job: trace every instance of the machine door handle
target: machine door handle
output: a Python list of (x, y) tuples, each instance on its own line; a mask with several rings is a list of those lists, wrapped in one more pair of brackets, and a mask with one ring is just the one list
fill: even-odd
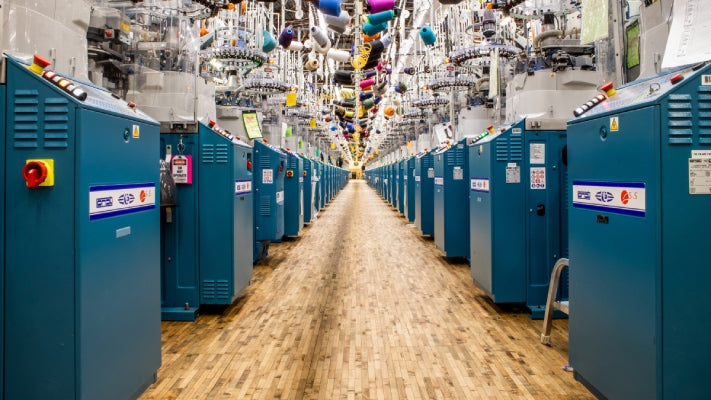
[(540, 216), (544, 216), (545, 214), (545, 205), (541, 204), (538, 204), (537, 207), (537, 215)]

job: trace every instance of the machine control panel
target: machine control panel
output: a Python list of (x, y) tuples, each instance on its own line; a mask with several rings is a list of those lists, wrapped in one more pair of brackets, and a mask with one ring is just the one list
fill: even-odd
[[(619, 109), (636, 104), (655, 100), (663, 94), (669, 91), (674, 86), (703, 66), (703, 64), (673, 70), (659, 74), (648, 79), (643, 79), (621, 87), (616, 90), (608, 83), (599, 89), (607, 92), (607, 99), (602, 99), (603, 95), (599, 95), (585, 104), (577, 108), (574, 112), (575, 117), (588, 117), (594, 115), (601, 114), (614, 109)], [(702, 84), (707, 84), (711, 85), (711, 76), (702, 76)]]

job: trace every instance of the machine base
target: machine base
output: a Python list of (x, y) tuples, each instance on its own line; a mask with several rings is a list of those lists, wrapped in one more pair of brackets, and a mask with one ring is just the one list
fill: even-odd
[(162, 307), (161, 310), (161, 321), (193, 321), (197, 319), (198, 313), (197, 314), (198, 308), (196, 307), (189, 307), (187, 310), (183, 307)]
[(609, 400), (601, 393), (591, 384), (576, 371), (578, 370), (574, 370), (573, 375), (574, 373), (574, 378), (578, 381), (596, 397), (597, 399), (602, 400)]
[(129, 397), (129, 400), (133, 400), (137, 399), (142, 395), (145, 390), (157, 381), (157, 372), (154, 372), (152, 376), (137, 389), (136, 392)]
[(268, 252), (270, 241), (256, 241), (254, 249), (254, 258), (253, 265), (256, 265), (263, 260), (268, 256)]
[[(545, 316), (546, 306), (536, 306), (526, 305), (530, 311), (528, 314), (529, 318), (533, 320), (543, 320)], [(568, 315), (561, 311), (555, 308), (553, 315), (553, 319), (567, 319)]]

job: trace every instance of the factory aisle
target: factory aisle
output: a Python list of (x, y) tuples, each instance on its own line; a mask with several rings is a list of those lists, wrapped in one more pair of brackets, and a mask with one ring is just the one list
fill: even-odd
[(203, 315), (194, 323), (163, 322), (163, 366), (158, 373), (158, 382), (148, 389), (141, 399), (472, 399), (590, 399), (594, 398), (561, 367), (567, 362), (567, 321), (556, 321), (552, 337), (554, 348), (539, 344), (541, 322), (510, 310), (503, 312), (493, 306), (472, 282), (467, 265), (450, 263), (443, 259), (431, 240), (425, 240), (363, 181), (352, 181), (297, 239), (273, 246), (265, 266), (256, 267), (254, 281), (237, 303), (219, 315)]

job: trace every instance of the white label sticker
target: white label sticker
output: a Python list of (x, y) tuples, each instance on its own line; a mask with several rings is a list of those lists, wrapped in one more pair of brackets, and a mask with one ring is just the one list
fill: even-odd
[(458, 166), (455, 166), (453, 169), (453, 180), (463, 180), (464, 173), (462, 168)]
[(235, 183), (235, 195), (239, 195), (252, 193), (251, 192), (252, 188), (252, 184), (251, 180), (236, 180)]
[(270, 169), (264, 169), (262, 172), (262, 183), (265, 184), (273, 184), (273, 171)]
[(513, 128), (512, 131), (513, 134), (520, 134), (522, 133), (522, 129), (520, 128)]
[(437, 186), (443, 186), (444, 182), (443, 177), (435, 177), (434, 180), (434, 184)]
[(428, 176), (428, 178), (434, 178), (434, 169), (432, 168), (428, 168), (427, 174)]
[(545, 164), (545, 149), (546, 145), (543, 143), (530, 143), (530, 164)]
[(90, 220), (94, 220), (143, 211), (155, 208), (156, 201), (155, 186), (152, 182), (143, 184), (110, 185), (102, 186), (93, 186), (89, 188), (89, 214)]
[(711, 159), (711, 150), (692, 150), (691, 153), (691, 158), (696, 159)]
[(489, 181), (489, 179), (474, 178), (471, 179), (470, 187), (472, 191), (482, 192), (486, 192), (487, 194), (490, 190)]
[(406, 181), (408, 180), (408, 176), (407, 175), (403, 175), (403, 180)]
[(415, 182), (420, 182), (421, 180), (421, 176), (417, 175), (415, 175)]
[(610, 117), (610, 130), (611, 132), (615, 132), (619, 131), (619, 117)]
[(702, 80), (702, 85), (705, 86), (711, 86), (711, 75), (703, 75), (701, 76)]
[(530, 189), (541, 190), (546, 189), (546, 167), (530, 167)]
[(299, 183), (303, 183), (304, 181), (304, 179), (302, 175), (300, 178), (299, 176), (299, 180), (298, 178)]
[(283, 203), (284, 201), (284, 192), (283, 190), (281, 191), (276, 192), (276, 203), (279, 204)]
[(711, 194), (711, 159), (703, 159), (693, 158), (689, 160), (689, 194), (696, 195), (707, 194), (705, 195)]
[(512, 164), (510, 162), (506, 169), (506, 183), (509, 184), (516, 184), (521, 182), (520, 173), (520, 167), (515, 164), (516, 163)]
[(573, 207), (629, 215), (644, 217), (646, 212), (646, 185), (642, 183), (612, 182), (599, 182), (573, 181)]

